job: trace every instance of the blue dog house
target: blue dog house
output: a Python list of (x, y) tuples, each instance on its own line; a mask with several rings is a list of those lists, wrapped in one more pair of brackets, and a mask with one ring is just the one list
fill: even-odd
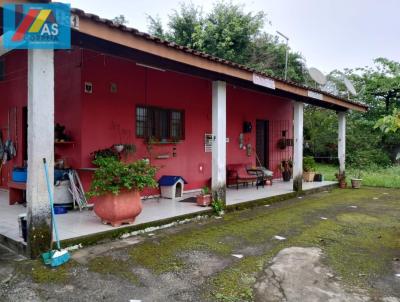
[(181, 176), (177, 176), (165, 175), (160, 178), (158, 182), (161, 190), (161, 197), (170, 199), (181, 198), (183, 194), (184, 188), (184, 184), (188, 184), (187, 183)]

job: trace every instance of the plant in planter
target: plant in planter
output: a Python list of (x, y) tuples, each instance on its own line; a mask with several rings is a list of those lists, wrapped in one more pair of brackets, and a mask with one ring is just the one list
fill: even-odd
[(282, 150), (286, 149), (286, 148), (288, 144), (287, 145), (287, 140), (284, 138), (283, 138), (279, 140), (278, 143), (278, 147)]
[(362, 175), (361, 170), (357, 170), (357, 171), (354, 176), (354, 177), (351, 178), (351, 182), (353, 190), (354, 189), (359, 189), (361, 187), (362, 179)]
[(303, 180), (307, 182), (310, 182), (314, 181), (316, 166), (316, 164), (314, 158), (311, 156), (307, 156), (303, 158)]
[(87, 193), (88, 197), (97, 197), (94, 207), (94, 212), (99, 216), (103, 223), (109, 223), (113, 226), (118, 226), (124, 223), (133, 223), (136, 217), (141, 213), (142, 207), (140, 193), (145, 187), (153, 188), (157, 187), (157, 183), (155, 179), (156, 168), (151, 166), (145, 160), (139, 160), (132, 163), (125, 163), (113, 156), (109, 157), (99, 156), (92, 162), (99, 168), (95, 172), (91, 186), (90, 191)]
[(361, 154), (358, 155), (358, 156), (354, 158), (351, 167), (355, 171), (354, 175), (351, 179), (352, 188), (357, 189), (361, 187), (362, 179), (362, 169), (368, 164), (368, 160)]
[(284, 181), (290, 181), (290, 180), (292, 176), (292, 171), (293, 165), (291, 160), (282, 160), (279, 167), (282, 173), (283, 182)]
[(104, 149), (100, 149), (95, 151), (91, 153), (91, 156), (93, 157), (93, 161), (94, 160), (101, 158), (109, 158), (111, 157), (119, 160), (120, 158), (120, 154), (113, 148), (106, 148)]
[(203, 187), (200, 194), (196, 196), (196, 199), (197, 205), (202, 206), (209, 206), (211, 203), (211, 198), (210, 189), (206, 186), (204, 187)]
[(345, 189), (347, 186), (345, 172), (341, 173), (336, 173), (335, 176), (339, 183), (339, 186), (341, 189)]

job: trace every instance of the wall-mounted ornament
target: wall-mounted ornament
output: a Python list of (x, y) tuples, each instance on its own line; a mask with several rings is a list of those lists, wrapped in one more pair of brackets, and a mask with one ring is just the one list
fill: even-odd
[(84, 89), (85, 93), (92, 94), (93, 92), (93, 86), (92, 82), (85, 82), (84, 87)]
[(243, 133), (251, 133), (252, 129), (252, 123), (247, 121), (246, 120), (243, 124)]
[(240, 133), (239, 138), (239, 148), (242, 149), (244, 148), (244, 134), (242, 133)]
[(246, 145), (246, 153), (248, 157), (251, 157), (252, 153), (252, 146), (250, 143)]
[(117, 93), (118, 87), (117, 89), (117, 84), (115, 83), (110, 83), (110, 92), (113, 93)]

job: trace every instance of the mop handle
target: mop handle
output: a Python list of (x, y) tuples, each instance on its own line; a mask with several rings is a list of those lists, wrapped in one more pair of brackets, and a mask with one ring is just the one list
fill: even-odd
[(55, 219), (54, 206), (53, 196), (50, 184), (50, 180), (49, 179), (47, 163), (45, 158), (43, 158), (44, 167), (47, 186), (49, 199), (51, 209), (52, 221), (53, 226), (55, 233), (56, 241), (58, 250), (60, 250), (60, 244), (59, 240), (58, 231)]

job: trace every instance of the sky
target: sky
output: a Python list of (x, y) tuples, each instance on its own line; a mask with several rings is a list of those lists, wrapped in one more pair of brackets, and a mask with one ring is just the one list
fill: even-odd
[[(400, 0), (252, 0), (246, 1), (232, 0), (233, 4), (244, 3), (244, 10), (248, 12), (257, 12), (263, 10), (267, 15), (267, 19), (272, 23), (266, 25), (265, 32), (274, 33), (278, 30), (289, 37), (289, 45), (292, 50), (299, 52), (305, 57), (308, 67), (316, 67), (325, 73), (338, 69), (372, 66), (374, 58), (385, 57), (393, 60), (400, 61), (400, 20), (398, 16), (400, 8)], [(176, 0), (116, 0), (110, 1), (80, 0), (60, 1), (70, 3), (74, 7), (79, 8), (102, 17), (111, 19), (118, 15), (123, 14), (129, 21), (128, 26), (147, 32), (148, 24), (146, 15), (159, 16), (166, 26), (169, 14), (175, 9), (179, 8), (179, 3), (188, 1)], [(205, 13), (211, 9), (216, 0), (191, 0), (196, 5), (202, 6)]]

